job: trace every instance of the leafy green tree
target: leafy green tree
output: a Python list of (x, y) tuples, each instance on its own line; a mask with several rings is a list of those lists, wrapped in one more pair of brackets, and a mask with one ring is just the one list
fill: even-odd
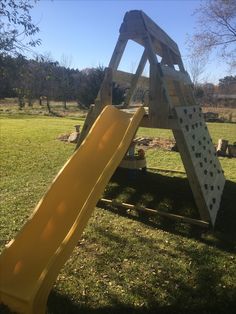
[(229, 94), (235, 94), (236, 92), (236, 76), (227, 76), (219, 80), (219, 88), (222, 93)]
[(120, 85), (113, 83), (112, 90), (112, 97), (113, 105), (119, 105), (123, 103), (125, 99), (125, 88), (122, 88)]
[[(33, 100), (38, 99), (40, 104), (43, 105), (42, 100), (45, 100), (49, 113), (53, 113), (50, 103), (51, 100), (55, 100), (62, 101), (66, 110), (66, 102), (72, 100), (76, 100), (79, 106), (84, 109), (88, 108), (95, 100), (97, 96), (104, 77), (104, 70), (102, 67), (92, 68), (88, 68), (81, 71), (60, 65), (58, 62), (53, 61), (50, 55), (38, 56), (33, 60), (29, 60), (20, 54), (16, 57), (4, 54), (0, 54), (0, 98), (9, 97), (17, 97), (20, 110), (24, 107), (27, 101), (29, 106), (33, 106)], [(113, 104), (118, 105), (124, 101), (124, 89), (117, 85), (113, 84)]]
[(80, 77), (77, 95), (79, 102), (80, 102), (87, 107), (89, 107), (95, 100), (104, 77), (104, 68), (100, 66), (96, 68), (87, 68), (81, 71), (81, 75)]
[(15, 60), (11, 57), (6, 55), (0, 55), (0, 98), (9, 97), (15, 97), (16, 95), (14, 91), (13, 90), (13, 83), (15, 79), (15, 76), (17, 72), (17, 68)]

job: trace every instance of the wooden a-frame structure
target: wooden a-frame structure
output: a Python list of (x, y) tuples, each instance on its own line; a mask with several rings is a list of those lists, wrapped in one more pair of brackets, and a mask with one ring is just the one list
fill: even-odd
[[(188, 74), (185, 70), (177, 44), (158, 26), (142, 11), (133, 10), (126, 13), (122, 24), (120, 28), (120, 34), (108, 67), (105, 71), (105, 76), (96, 100), (94, 105), (92, 105), (86, 119), (78, 144), (79, 145), (85, 136), (98, 115), (105, 106), (112, 103), (112, 86), (113, 82), (122, 83), (129, 81), (129, 90), (126, 96), (123, 108), (129, 108), (131, 100), (140, 78), (145, 82), (149, 91), (149, 96), (148, 113), (144, 116), (141, 126), (156, 128), (165, 128), (172, 129), (187, 175), (202, 220), (210, 222), (214, 226), (217, 213), (219, 209), (225, 181), (222, 169), (218, 159), (202, 113), (201, 109), (194, 99), (191, 80)], [(125, 49), (126, 45), (129, 40), (134, 41), (144, 47), (143, 53), (135, 74), (123, 72), (117, 70)], [(147, 61), (149, 62), (149, 78), (141, 77)]]

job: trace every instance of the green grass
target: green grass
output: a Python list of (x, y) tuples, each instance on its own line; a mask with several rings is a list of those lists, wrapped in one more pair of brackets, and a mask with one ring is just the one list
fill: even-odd
[(24, 115), (31, 116), (50, 116), (69, 117), (74, 118), (72, 117), (81, 118), (79, 117), (85, 118), (87, 111), (83, 110), (79, 108), (77, 103), (73, 101), (68, 102), (65, 109), (63, 102), (55, 101), (50, 101), (51, 112), (49, 115), (48, 109), (46, 105), (46, 101), (42, 101), (42, 105), (39, 105), (38, 100), (33, 102), (32, 106), (30, 106), (26, 103), (24, 107), (20, 109), (17, 103), (17, 98), (7, 98), (5, 99), (0, 99), (0, 112), (1, 116), (24, 116)]
[[(184, 171), (184, 169), (179, 153), (164, 151), (166, 150), (155, 149), (147, 150), (146, 155), (148, 162), (150, 167), (154, 167), (168, 169)], [(228, 140), (231, 144), (236, 141), (236, 124), (220, 123), (208, 123), (208, 128), (213, 141), (214, 145), (217, 145), (218, 139), (222, 138)], [(155, 137), (165, 138), (170, 139), (174, 139), (173, 135), (171, 130), (160, 129), (156, 129), (140, 128), (137, 134), (138, 136)], [(225, 172), (225, 174), (228, 179), (236, 181), (236, 166), (235, 159), (225, 158), (220, 158), (221, 164)]]
[[(226, 186), (215, 230), (207, 230), (163, 219), (140, 216), (134, 212), (122, 212), (114, 208), (96, 208), (80, 242), (58, 276), (48, 302), (48, 313), (54, 314), (61, 313), (174, 313), (232, 313), (236, 305), (236, 215), (235, 211), (236, 197), (236, 159), (220, 158), (227, 179)], [(53, 178), (74, 150), (74, 146), (57, 140), (58, 135), (74, 131), (75, 119), (28, 116), (16, 112), (4, 117), (0, 120), (1, 130), (1, 182), (1, 210), (0, 229), (1, 251), (8, 241), (16, 235), (46, 190)], [(198, 214), (185, 174), (181, 174), (149, 172), (146, 176), (130, 177), (121, 172), (115, 174), (106, 189), (104, 196), (115, 197), (134, 203), (144, 204), (197, 218)], [(154, 149), (149, 149), (146, 156), (150, 167), (184, 170), (178, 153)], [(213, 124), (208, 125), (215, 144), (220, 136), (233, 142), (236, 132), (235, 124)], [(171, 131), (162, 130), (150, 130), (141, 128), (138, 135), (172, 138)], [(0, 311), (7, 313), (2, 307)]]

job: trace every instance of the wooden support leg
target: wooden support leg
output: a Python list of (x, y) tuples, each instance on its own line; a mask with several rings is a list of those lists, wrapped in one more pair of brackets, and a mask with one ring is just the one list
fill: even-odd
[(99, 92), (96, 100), (95, 101), (95, 105), (91, 105), (90, 109), (88, 113), (82, 130), (76, 146), (76, 150), (78, 148), (88, 133), (94, 122), (101, 112), (105, 106), (113, 104), (112, 103), (112, 69), (110, 68), (106, 68), (105, 71), (104, 79)]
[(123, 107), (127, 108), (128, 107), (131, 100), (134, 94), (135, 90), (135, 89), (137, 85), (138, 80), (142, 73), (145, 67), (147, 60), (147, 53), (145, 49), (144, 51), (138, 67), (135, 74), (132, 79), (131, 86), (127, 95), (125, 99), (125, 106)]

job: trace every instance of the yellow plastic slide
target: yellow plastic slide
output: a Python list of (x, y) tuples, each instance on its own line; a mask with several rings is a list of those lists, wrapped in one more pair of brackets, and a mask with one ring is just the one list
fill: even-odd
[(0, 257), (0, 303), (4, 303), (12, 310), (21, 313), (30, 313), (34, 314), (45, 313), (46, 309), (47, 299), (53, 284), (61, 268), (71, 254), (81, 235), (106, 185), (125, 154), (143, 116), (144, 111), (141, 107), (134, 115), (122, 112), (112, 106), (107, 106), (98, 117), (86, 138), (79, 148), (60, 171), (46, 194), (37, 206), (32, 216), (13, 240), (7, 246)]

